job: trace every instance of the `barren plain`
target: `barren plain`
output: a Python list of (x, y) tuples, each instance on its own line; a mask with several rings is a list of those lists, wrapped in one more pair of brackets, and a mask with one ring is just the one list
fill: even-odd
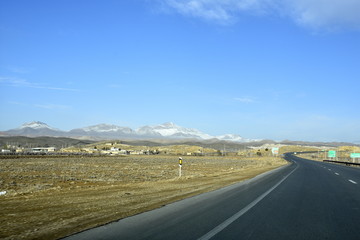
[(141, 155), (137, 156), (56, 157), (45, 156), (41, 157), (9, 156), (0, 158), (0, 191), (7, 194), (0, 195), (1, 220), (0, 239), (57, 239), (77, 232), (159, 207), (169, 203), (241, 181), (286, 164), (282, 158), (266, 157), (251, 158), (220, 156), (187, 156), (183, 157), (182, 177), (179, 177), (178, 156), (162, 155)]

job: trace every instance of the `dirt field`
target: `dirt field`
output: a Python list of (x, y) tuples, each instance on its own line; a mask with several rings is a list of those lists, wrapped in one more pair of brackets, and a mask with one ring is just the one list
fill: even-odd
[(285, 164), (284, 160), (277, 158), (241, 159), (237, 157), (183, 157), (182, 177), (179, 178), (178, 156), (127, 156), (123, 157), (50, 157), (0, 159), (0, 190), (2, 194), (0, 198), (1, 220), (0, 239), (57, 239), (85, 229), (97, 226), (158, 207), (194, 195), (219, 188), (254, 176)]

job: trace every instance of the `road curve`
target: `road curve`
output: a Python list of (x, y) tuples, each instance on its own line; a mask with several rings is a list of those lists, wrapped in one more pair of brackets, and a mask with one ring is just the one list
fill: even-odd
[(360, 168), (355, 168), (306, 160), (287, 153), (286, 159), (292, 163), (286, 166), (258, 176), (254, 178), (219, 190), (204, 194), (171, 204), (155, 210), (124, 219), (65, 238), (66, 240), (99, 239), (170, 239), (174, 240), (179, 239), (257, 239), (359, 239), (360, 233)]

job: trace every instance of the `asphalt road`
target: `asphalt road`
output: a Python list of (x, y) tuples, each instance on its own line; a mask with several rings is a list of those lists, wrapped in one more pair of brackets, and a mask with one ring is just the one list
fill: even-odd
[(261, 175), (255, 178), (212, 192), (204, 194), (171, 204), (158, 209), (131, 217), (68, 237), (67, 240), (96, 239), (172, 239), (198, 239), (202, 240), (213, 239), (287, 239), (360, 239), (360, 168), (355, 168), (306, 160), (289, 154), (285, 157), (292, 163), (285, 167)]

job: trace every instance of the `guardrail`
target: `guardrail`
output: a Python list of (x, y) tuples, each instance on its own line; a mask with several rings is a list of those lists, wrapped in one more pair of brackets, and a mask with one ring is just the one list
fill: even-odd
[(323, 160), (323, 162), (338, 163), (342, 164), (351, 165), (360, 166), (360, 163), (345, 162), (341, 161), (326, 160)]

